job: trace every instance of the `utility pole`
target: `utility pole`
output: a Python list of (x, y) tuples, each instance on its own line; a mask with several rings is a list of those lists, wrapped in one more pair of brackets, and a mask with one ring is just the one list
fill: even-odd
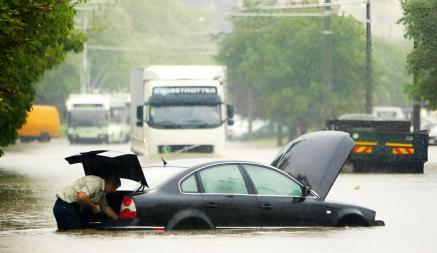
[(331, 22), (331, 8), (335, 6), (350, 5), (357, 5), (366, 4), (366, 73), (365, 96), (365, 109), (367, 113), (371, 113), (373, 106), (373, 91), (372, 58), (371, 27), (371, 15), (370, 0), (351, 0), (343, 2), (331, 2), (331, 0), (324, 0), (324, 3), (304, 4), (281, 5), (269, 6), (258, 6), (257, 9), (262, 10), (272, 10), (295, 9), (317, 8), (324, 7), (325, 9), (323, 16), (318, 13), (264, 13), (260, 12), (252, 13), (244, 13), (236, 16), (274, 17), (297, 17), (301, 16), (314, 17), (324, 17), (324, 54), (324, 82), (325, 84), (322, 95), (323, 111), (324, 117), (328, 118), (332, 118), (333, 115), (331, 101), (331, 95), (333, 87), (332, 80), (332, 62), (333, 52)]
[[(421, 102), (419, 97), (415, 97), (414, 99), (413, 106), (413, 112), (412, 116), (413, 130), (415, 132), (420, 131), (421, 125), (420, 118), (421, 106)], [(416, 86), (417, 82), (417, 75), (416, 70), (414, 70), (413, 75), (413, 83), (414, 87), (418, 87)], [(416, 49), (417, 45), (417, 43), (415, 39), (413, 43), (413, 48)]]
[[(84, 45), (84, 49), (83, 53), (82, 60), (80, 67), (80, 82), (81, 80), (80, 87), (80, 92), (83, 93), (87, 93), (91, 91), (90, 82), (89, 66), (88, 59), (88, 51), (87, 44), (89, 44), (85, 41)], [(88, 19), (89, 18), (85, 17), (83, 23), (83, 29), (86, 34), (88, 30)]]
[(331, 119), (332, 117), (331, 95), (332, 91), (332, 59), (333, 55), (332, 48), (332, 39), (331, 18), (332, 14), (331, 5), (331, 0), (325, 0), (324, 21), (324, 32), (323, 30), (324, 39), (324, 86), (322, 94), (323, 112), (325, 119)]
[(371, 13), (370, 0), (367, 0), (366, 5), (366, 82), (366, 101), (365, 106), (367, 114), (372, 112), (373, 104), (373, 91), (372, 58), (372, 52), (371, 29)]
[(357, 5), (366, 4), (366, 73), (365, 96), (365, 109), (367, 113), (371, 113), (373, 106), (373, 90), (372, 52), (371, 29), (371, 11), (370, 0), (360, 0), (340, 2), (336, 2), (332, 3), (331, 0), (324, 0), (324, 3), (306, 4), (279, 5), (271, 6), (258, 6), (257, 9), (262, 10), (274, 10), (295, 9), (316, 8), (325, 7), (324, 14), (316, 13), (278, 13), (266, 12), (240, 13), (234, 14), (231, 16), (254, 17), (319, 17), (324, 16), (324, 33), (323, 31), (325, 41), (324, 51), (325, 55), (324, 60), (324, 81), (325, 85), (323, 91), (322, 98), (324, 118), (332, 118), (333, 115), (331, 101), (331, 95), (333, 87), (332, 80), (332, 62), (333, 52), (331, 23), (332, 7), (334, 6), (351, 5)]
[[(89, 22), (87, 13), (105, 9), (106, 6), (115, 5), (115, 2), (112, 0), (88, 0), (87, 2), (83, 3), (76, 2), (74, 5), (75, 10), (79, 13), (82, 13), (82, 19), (77, 19), (77, 22), (82, 22), (83, 24), (82, 28), (78, 28), (83, 30), (86, 35), (89, 29)], [(82, 57), (82, 61), (80, 67), (80, 93), (86, 93), (93, 92), (93, 88), (91, 84), (90, 77), (90, 64), (88, 58), (89, 57), (88, 53), (89, 47), (87, 41), (84, 44), (84, 49)]]

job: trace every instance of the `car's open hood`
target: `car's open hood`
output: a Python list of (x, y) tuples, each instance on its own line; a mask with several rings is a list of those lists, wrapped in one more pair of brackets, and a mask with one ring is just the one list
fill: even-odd
[(69, 164), (82, 163), (84, 169), (85, 175), (95, 175), (104, 178), (125, 178), (139, 182), (146, 187), (147, 183), (140, 164), (136, 155), (132, 153), (126, 153), (115, 151), (98, 150), (94, 151), (85, 152), (65, 158)]
[(337, 131), (320, 131), (303, 135), (289, 143), (277, 154), (271, 165), (286, 172), (298, 180), (303, 184), (311, 188), (320, 198), (324, 199), (327, 195), (354, 146), (354, 142), (348, 133)]

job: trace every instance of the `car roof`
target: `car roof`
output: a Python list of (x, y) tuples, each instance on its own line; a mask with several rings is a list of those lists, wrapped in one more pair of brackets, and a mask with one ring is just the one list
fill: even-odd
[(195, 159), (179, 159), (166, 161), (166, 165), (162, 162), (155, 163), (149, 164), (143, 167), (143, 168), (152, 167), (174, 167), (190, 169), (196, 169), (202, 167), (208, 166), (209, 165), (229, 163), (240, 163), (257, 164), (269, 167), (271, 167), (272, 166), (266, 164), (250, 161), (239, 160), (235, 160), (220, 158), (197, 158)]
[(249, 161), (234, 160), (213, 158), (214, 159), (205, 159), (187, 159), (169, 160), (165, 166), (163, 162), (151, 164), (143, 167), (145, 175), (151, 183), (153, 185), (154, 180), (150, 180), (151, 174), (148, 174), (152, 171), (163, 171), (161, 172), (172, 170), (178, 172), (172, 175), (167, 179), (174, 178), (178, 178), (180, 179), (191, 173), (200, 169), (206, 168), (210, 166), (218, 165), (231, 164), (248, 164), (257, 165), (265, 167), (274, 169), (280, 171), (280, 170), (270, 165)]

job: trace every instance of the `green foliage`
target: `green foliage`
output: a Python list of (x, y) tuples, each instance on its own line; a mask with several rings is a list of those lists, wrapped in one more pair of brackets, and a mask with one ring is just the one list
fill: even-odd
[(90, 50), (89, 55), (91, 70), (91, 81), (98, 90), (128, 90), (129, 73), (131, 69), (146, 65), (157, 64), (203, 64), (212, 63), (212, 55), (204, 54), (205, 47), (213, 47), (209, 37), (209, 21), (205, 18), (207, 13), (178, 4), (175, 0), (159, 0), (147, 1), (125, 0), (120, 2), (112, 9), (108, 10), (106, 21), (107, 28), (89, 32), (89, 45), (117, 46), (137, 50), (133, 52), (98, 50)]
[(406, 62), (407, 55), (411, 49), (411, 44), (405, 41), (388, 41), (384, 39), (374, 38), (373, 41), (373, 45), (374, 67), (376, 72), (375, 79), (374, 105), (379, 106), (400, 106), (405, 107), (412, 104), (405, 91), (405, 86), (409, 83), (411, 78), (408, 74), (406, 68), (407, 63)]
[(63, 109), (65, 106), (65, 102), (67, 98), (69, 93), (79, 93), (80, 76), (79, 72), (80, 54), (70, 54), (66, 56), (69, 60), (55, 67), (51, 71), (46, 71), (39, 81), (36, 85), (36, 89), (37, 93), (33, 104), (47, 104), (56, 106), (63, 116), (65, 116), (65, 112)]
[[(129, 91), (129, 70), (143, 66), (155, 64), (214, 64), (213, 55), (216, 47), (211, 41), (209, 32), (210, 28), (209, 13), (205, 11), (186, 7), (178, 4), (176, 0), (150, 0), (146, 1), (130, 0), (119, 1), (113, 6), (108, 6), (103, 10), (98, 10), (94, 13), (79, 13), (78, 19), (83, 20), (87, 17), (89, 21), (88, 42), (88, 63), (90, 67), (90, 82), (94, 89), (102, 91)], [(77, 93), (80, 87), (79, 72), (82, 55), (71, 55), (64, 64), (46, 74), (38, 85), (37, 96), (36, 100), (57, 105), (61, 112), (65, 110), (64, 102), (70, 93)], [(95, 49), (95, 45), (107, 50)], [(48, 92), (56, 89), (56, 92)]]
[[(25, 122), (26, 111), (30, 110), (35, 93), (33, 85), (46, 70), (51, 68), (63, 61), (66, 52), (80, 50), (84, 37), (79, 34), (73, 32), (73, 19), (75, 12), (70, 6), (70, 1), (66, 0), (2, 0), (0, 4), (0, 70), (0, 120), (0, 128), (3, 132), (0, 136), (0, 147), (13, 143), (17, 137), (16, 130)], [(0, 156), (3, 152), (0, 148)]]
[[(323, 74), (324, 69), (323, 60), (325, 56), (324, 45), (325, 38), (322, 32), (323, 26), (323, 19), (305, 18), (234, 18), (234, 32), (222, 38), (218, 60), (228, 66), (230, 92), (237, 107), (237, 111), (247, 117), (248, 105), (254, 104), (257, 117), (282, 123), (288, 126), (298, 126), (302, 132), (311, 127), (321, 126), (322, 111), (323, 106), (321, 100), (324, 91)], [(333, 16), (332, 22), (333, 30), (331, 41), (333, 48), (333, 82), (331, 102), (334, 113), (338, 115), (353, 110), (358, 111), (362, 110), (364, 103), (363, 77), (365, 58), (365, 39), (363, 26), (351, 17)]]
[(409, 94), (416, 99), (422, 99), (428, 103), (431, 108), (437, 108), (437, 22), (437, 0), (419, 0), (411, 1), (403, 0), (401, 2), (403, 10), (403, 17), (401, 21), (406, 27), (406, 37), (415, 41), (415, 47), (412, 52), (408, 55), (408, 71), (412, 74), (416, 75), (416, 82), (408, 87)]

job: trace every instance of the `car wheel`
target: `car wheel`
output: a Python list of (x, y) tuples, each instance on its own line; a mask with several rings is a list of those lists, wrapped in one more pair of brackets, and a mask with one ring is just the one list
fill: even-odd
[(197, 230), (204, 229), (212, 229), (212, 228), (208, 223), (201, 219), (197, 218), (185, 218), (177, 223), (172, 229), (177, 230), (184, 230), (199, 229)]
[(38, 141), (41, 142), (49, 142), (50, 140), (50, 135), (47, 133), (42, 133), (39, 138)]
[(343, 217), (338, 221), (336, 226), (339, 227), (365, 227), (370, 225), (368, 223), (362, 216), (358, 215), (347, 215)]
[(20, 141), (23, 143), (27, 143), (32, 141), (32, 138), (28, 137), (20, 137)]

